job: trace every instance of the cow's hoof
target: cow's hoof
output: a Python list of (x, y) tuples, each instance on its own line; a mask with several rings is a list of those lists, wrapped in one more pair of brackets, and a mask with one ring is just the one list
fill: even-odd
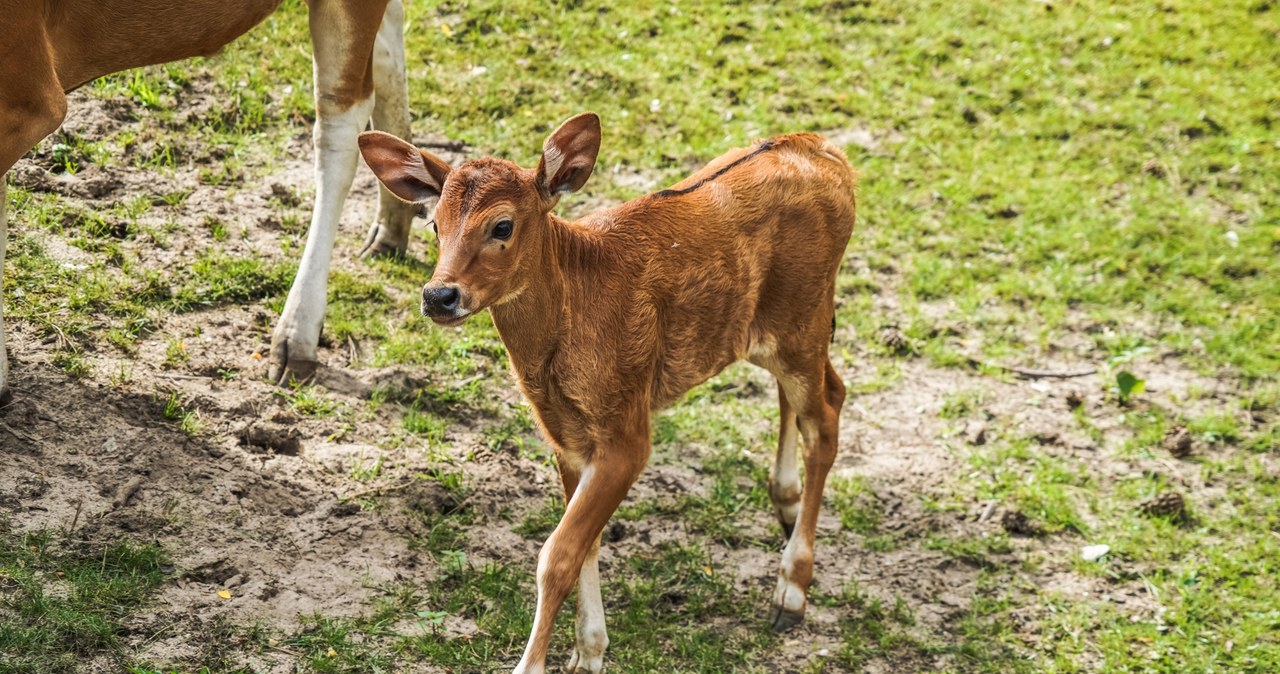
[(287, 386), (300, 383), (308, 383), (315, 377), (319, 364), (318, 360), (298, 357), (290, 357), (287, 341), (282, 340), (273, 344), (270, 355), (270, 368), (268, 374), (269, 380), (278, 386)]
[(364, 245), (359, 254), (361, 258), (368, 259), (383, 257), (402, 257), (407, 253), (408, 245), (408, 236), (398, 237), (390, 235), (388, 229), (379, 222), (375, 222), (370, 228)]

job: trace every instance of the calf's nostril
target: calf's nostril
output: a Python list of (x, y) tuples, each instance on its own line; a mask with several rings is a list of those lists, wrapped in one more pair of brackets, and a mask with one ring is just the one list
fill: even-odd
[(453, 287), (445, 287), (440, 290), (438, 296), (438, 300), (443, 308), (451, 310), (457, 307), (459, 296), (458, 290)]

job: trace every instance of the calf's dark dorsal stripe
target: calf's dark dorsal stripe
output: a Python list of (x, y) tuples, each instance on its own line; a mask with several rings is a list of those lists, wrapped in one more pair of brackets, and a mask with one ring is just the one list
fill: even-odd
[(702, 179), (689, 187), (677, 190), (673, 189), (665, 189), (655, 193), (655, 197), (683, 196), (720, 177), (730, 170), (755, 156), (771, 149), (774, 144), (774, 140), (767, 140), (750, 152), (720, 169), (712, 175)]

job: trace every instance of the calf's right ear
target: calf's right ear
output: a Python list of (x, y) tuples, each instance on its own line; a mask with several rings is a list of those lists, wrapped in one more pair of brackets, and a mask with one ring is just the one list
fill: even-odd
[(562, 195), (577, 191), (584, 185), (594, 169), (601, 142), (601, 126), (599, 118), (595, 113), (589, 112), (577, 115), (562, 124), (545, 140), (543, 154), (538, 166), (536, 182), (544, 197), (555, 200)]
[(361, 153), (369, 167), (388, 190), (401, 200), (411, 203), (422, 203), (432, 197), (439, 196), (451, 168), (447, 163), (427, 152), (420, 150), (409, 143), (385, 132), (371, 131), (360, 134), (358, 142)]

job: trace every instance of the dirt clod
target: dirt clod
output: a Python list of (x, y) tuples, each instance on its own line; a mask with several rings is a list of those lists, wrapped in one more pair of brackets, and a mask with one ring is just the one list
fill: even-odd
[(988, 437), (988, 432), (987, 425), (982, 422), (972, 422), (966, 427), (965, 434), (965, 439), (967, 443), (975, 446), (981, 446), (986, 444)]
[(606, 542), (611, 543), (617, 543), (625, 539), (628, 533), (628, 527), (622, 522), (614, 521), (609, 527), (606, 534)]
[(1157, 517), (1166, 517), (1172, 520), (1180, 521), (1186, 518), (1186, 502), (1182, 495), (1176, 492), (1168, 492), (1158, 495), (1140, 504), (1139, 509), (1142, 514)]
[(913, 352), (913, 346), (910, 339), (895, 326), (887, 326), (880, 329), (877, 335), (877, 340), (880, 344), (893, 353), (899, 355), (904, 355)]
[(1024, 513), (1019, 510), (1011, 510), (1005, 512), (1001, 519), (1001, 524), (1005, 531), (1012, 535), (1019, 536), (1039, 536), (1042, 532), (1040, 525), (1029, 518)]
[(251, 451), (264, 451), (291, 456), (297, 456), (301, 450), (301, 435), (296, 428), (264, 422), (265, 423), (253, 424), (242, 429), (238, 435), (240, 445)]
[(277, 200), (284, 205), (290, 207), (298, 207), (301, 203), (301, 199), (293, 189), (280, 183), (273, 183), (271, 186), (271, 197)]
[(1189, 456), (1193, 453), (1194, 445), (1194, 440), (1189, 430), (1184, 426), (1180, 425), (1176, 425), (1167, 432), (1163, 441), (1163, 447), (1175, 457), (1182, 458)]

